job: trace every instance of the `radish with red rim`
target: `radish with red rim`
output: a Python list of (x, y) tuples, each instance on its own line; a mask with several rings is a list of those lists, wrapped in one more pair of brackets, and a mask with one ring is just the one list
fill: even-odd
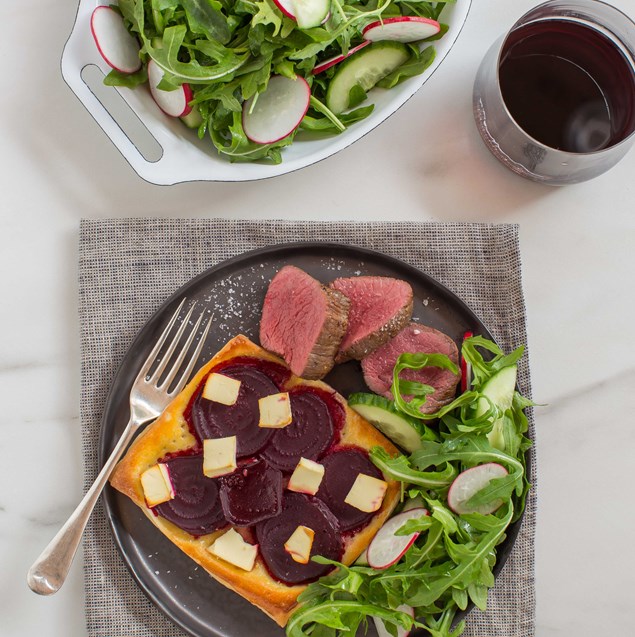
[(142, 63), (139, 56), (140, 46), (135, 37), (128, 31), (120, 14), (109, 6), (97, 6), (91, 15), (90, 28), (98, 50), (105, 62), (112, 68), (124, 74), (130, 74), (140, 70)]
[(149, 85), (152, 96), (159, 107), (164, 113), (172, 117), (183, 117), (188, 115), (193, 108), (188, 104), (193, 98), (193, 94), (189, 84), (185, 83), (178, 87), (172, 91), (168, 91), (158, 88), (158, 86), (163, 78), (164, 74), (163, 70), (154, 60), (150, 60), (147, 67)]
[(353, 47), (345, 54), (341, 54), (328, 59), (316, 65), (311, 73), (316, 75), (325, 71), (335, 65), (343, 61), (358, 51), (371, 43), (370, 40), (364, 40), (363, 42)]
[(327, 20), (330, 13), (330, 0), (273, 0), (276, 5), (283, 15), (296, 21), (300, 29), (307, 29), (319, 26)]
[(503, 500), (499, 499), (477, 506), (467, 506), (468, 501), (476, 494), (488, 485), (492, 480), (504, 477), (508, 475), (507, 469), (498, 463), (487, 463), (465, 470), (457, 476), (450, 487), (447, 498), (450, 509), (458, 514), (479, 513), (485, 515), (495, 512), (502, 504)]
[(379, 530), (369, 545), (367, 551), (368, 564), (374, 569), (385, 569), (399, 561), (417, 539), (419, 531), (408, 535), (395, 535), (396, 531), (400, 529), (407, 521), (420, 518), (429, 514), (425, 508), (414, 508), (400, 513), (389, 519)]
[[(384, 621), (376, 617), (372, 617), (374, 622), (378, 637), (393, 637), (386, 627)], [(402, 604), (395, 609), (410, 615), (414, 620), (414, 610), (410, 605)], [(397, 626), (397, 637), (408, 637), (411, 631), (406, 629), (401, 626)]]
[(311, 95), (311, 90), (305, 79), (299, 76), (295, 80), (282, 76), (272, 76), (269, 80), (266, 90), (244, 102), (242, 116), (243, 130), (250, 141), (260, 144), (270, 144), (285, 138), (297, 129), (308, 109)]
[(293, 12), (292, 0), (273, 0), (276, 6), (284, 16), (295, 20), (295, 16)]
[[(461, 391), (464, 392), (469, 390), (471, 386), (472, 376), (472, 370), (471, 365), (461, 354), (460, 368), (461, 366)], [(464, 341), (469, 338), (473, 337), (473, 332), (469, 331), (465, 331), (463, 339)]]
[(438, 34), (441, 29), (440, 23), (431, 19), (414, 16), (401, 16), (381, 20), (373, 22), (365, 27), (362, 33), (364, 38), (373, 42), (387, 40), (408, 43), (426, 39)]

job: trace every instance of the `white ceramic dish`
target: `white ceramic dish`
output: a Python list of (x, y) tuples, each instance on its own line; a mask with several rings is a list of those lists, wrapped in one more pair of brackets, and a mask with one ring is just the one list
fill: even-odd
[[(456, 4), (448, 4), (441, 17), (441, 21), (449, 24), (449, 30), (442, 39), (434, 43), (437, 53), (435, 61), (422, 75), (412, 78), (390, 90), (374, 89), (371, 100), (377, 105), (371, 116), (353, 125), (340, 135), (319, 139), (302, 139), (299, 135), (293, 144), (283, 150), (283, 162), (278, 165), (262, 163), (232, 163), (220, 157), (209, 139), (199, 140), (194, 132), (187, 129), (182, 123), (163, 114), (153, 101), (146, 86), (135, 89), (101, 87), (93, 92), (96, 73), (91, 73), (93, 80), (87, 84), (88, 70), (96, 71), (96, 66), (104, 75), (110, 70), (98, 52), (91, 34), (89, 23), (92, 12), (97, 5), (110, 3), (97, 0), (81, 0), (73, 29), (63, 51), (61, 67), (63, 78), (139, 176), (153, 184), (166, 185), (191, 181), (245, 181), (263, 179), (291, 172), (320, 161), (348, 146), (376, 127), (398, 109), (419, 89), (438, 67), (454, 44), (467, 18), (471, 0), (457, 0)], [(135, 113), (121, 114), (121, 109), (106, 108), (108, 92), (117, 92), (124, 99), (121, 103), (126, 111), (125, 103)], [(154, 153), (145, 152), (139, 142), (145, 137), (155, 148)], [(135, 135), (129, 134), (133, 127)], [(97, 72), (97, 81), (102, 77)]]

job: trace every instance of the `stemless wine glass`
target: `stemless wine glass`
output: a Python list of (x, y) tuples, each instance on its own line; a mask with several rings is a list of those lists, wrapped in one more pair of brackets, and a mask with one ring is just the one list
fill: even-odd
[(529, 179), (551, 185), (573, 184), (596, 177), (614, 166), (635, 142), (635, 23), (618, 9), (598, 0), (552, 0), (534, 8), (519, 19), (508, 33), (500, 38), (487, 53), (478, 71), (474, 86), (473, 107), (477, 127), (486, 145), (498, 160), (517, 174)]

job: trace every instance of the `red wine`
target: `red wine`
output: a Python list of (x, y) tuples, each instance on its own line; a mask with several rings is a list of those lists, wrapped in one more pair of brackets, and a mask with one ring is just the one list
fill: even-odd
[(532, 22), (513, 31), (508, 37), (501, 54), (499, 77), (502, 96), (509, 113), (524, 131), (538, 141), (550, 147), (573, 153), (592, 152), (615, 145), (630, 135), (635, 129), (635, 71), (624, 53), (605, 35), (596, 29), (579, 22), (563, 19), (547, 19)]

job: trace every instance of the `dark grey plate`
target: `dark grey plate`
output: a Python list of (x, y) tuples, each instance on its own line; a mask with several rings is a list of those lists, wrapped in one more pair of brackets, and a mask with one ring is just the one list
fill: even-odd
[[(244, 254), (213, 267), (187, 283), (164, 304), (140, 331), (125, 357), (114, 380), (105, 407), (99, 444), (100, 463), (110, 453), (128, 420), (128, 397), (132, 383), (166, 322), (184, 296), (214, 311), (214, 324), (200, 359), (201, 365), (210, 358), (233, 336), (242, 333), (258, 343), (259, 314), (269, 281), (283, 265), (294, 264), (325, 283), (335, 278), (362, 274), (390, 276), (408, 281), (414, 290), (414, 319), (449, 334), (459, 345), (466, 330), (492, 338), (486, 328), (468, 307), (451, 292), (421, 271), (398, 260), (370, 250), (336, 244), (316, 243), (297, 243), (269, 247)], [(248, 634), (263, 637), (282, 637), (284, 631), (263, 615), (261, 611), (219, 584), (159, 532), (130, 500), (109, 487), (105, 493), (105, 509), (117, 547), (130, 572), (149, 599), (178, 626), (194, 637), (243, 637)], [(352, 361), (335, 368), (324, 380), (345, 396), (354, 391), (366, 391), (359, 364)], [(505, 541), (500, 547), (495, 572), (499, 572), (508, 556), (519, 530), (520, 520), (510, 528)]]

